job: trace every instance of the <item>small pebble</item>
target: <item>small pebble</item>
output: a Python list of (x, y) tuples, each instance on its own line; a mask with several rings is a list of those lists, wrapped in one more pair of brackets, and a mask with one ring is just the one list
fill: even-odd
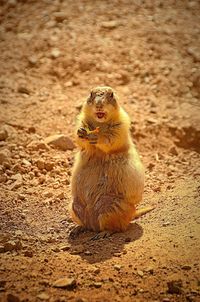
[(168, 293), (173, 294), (181, 294), (182, 292), (182, 281), (180, 280), (173, 280), (175, 281), (171, 281), (167, 282), (168, 289)]
[(181, 268), (184, 270), (188, 271), (191, 270), (192, 267), (189, 265), (183, 265)]
[(30, 90), (25, 86), (19, 86), (17, 91), (20, 93), (29, 95), (30, 94)]
[(32, 258), (33, 256), (33, 252), (30, 250), (26, 250), (24, 253), (25, 258), (26, 257), (28, 257)]
[(19, 297), (15, 295), (10, 293), (10, 294), (7, 295), (7, 302), (20, 302), (20, 301)]
[(74, 289), (77, 285), (76, 280), (73, 278), (69, 278), (65, 277), (67, 278), (62, 278), (57, 280), (53, 283), (53, 287), (60, 288), (64, 288), (70, 290)]
[(55, 48), (53, 49), (52, 49), (51, 53), (51, 57), (54, 59), (58, 58), (60, 55), (60, 50), (56, 48)]
[(0, 141), (3, 141), (7, 139), (8, 137), (8, 133), (6, 129), (0, 129)]
[(140, 277), (143, 277), (144, 276), (144, 272), (140, 270), (138, 270), (137, 273)]
[(91, 252), (87, 250), (87, 251), (84, 252), (84, 254), (88, 256), (92, 255), (92, 252)]
[(102, 283), (100, 282), (96, 282), (93, 284), (95, 288), (99, 288), (102, 287)]
[(115, 270), (120, 271), (122, 267), (123, 266), (119, 265), (115, 264), (114, 267)]
[(43, 292), (44, 293), (39, 293), (41, 294), (37, 295), (37, 299), (38, 298), (41, 300), (49, 300), (50, 297), (49, 296), (47, 293)]

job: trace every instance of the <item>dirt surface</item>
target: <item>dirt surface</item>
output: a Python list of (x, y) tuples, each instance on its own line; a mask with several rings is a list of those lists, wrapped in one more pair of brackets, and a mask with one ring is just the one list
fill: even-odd
[[(66, 1), (34, 1), (0, 0), (0, 206), (1, 210), (0, 269), (0, 300), (9, 302), (28, 301), (74, 301), (78, 302), (109, 301), (145, 301), (160, 302), (183, 301), (196, 302), (200, 301), (200, 128), (199, 106), (200, 96), (200, 1), (146, 1), (134, 0), (94, 1), (90, 0)], [(71, 198), (70, 186), (71, 170), (77, 149), (73, 147), (75, 118), (80, 108), (82, 100), (86, 98), (90, 88), (100, 85), (109, 85), (117, 91), (122, 105), (131, 117), (133, 139), (142, 157), (146, 170), (146, 181), (144, 199), (141, 205), (156, 205), (154, 211), (133, 222), (127, 232), (115, 234), (110, 237), (94, 241), (90, 240), (95, 234), (91, 232), (75, 234), (75, 226), (68, 215), (67, 206)], [(60, 134), (57, 138), (48, 136)]]

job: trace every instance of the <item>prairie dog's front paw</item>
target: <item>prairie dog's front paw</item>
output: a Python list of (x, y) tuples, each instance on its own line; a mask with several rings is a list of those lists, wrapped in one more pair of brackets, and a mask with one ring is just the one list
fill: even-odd
[(87, 130), (85, 129), (86, 128), (80, 127), (77, 132), (78, 137), (81, 138), (85, 138), (86, 139), (88, 135), (87, 132)]
[(94, 133), (90, 132), (87, 137), (89, 141), (90, 144), (97, 144), (98, 139), (98, 135), (97, 134), (93, 132)]

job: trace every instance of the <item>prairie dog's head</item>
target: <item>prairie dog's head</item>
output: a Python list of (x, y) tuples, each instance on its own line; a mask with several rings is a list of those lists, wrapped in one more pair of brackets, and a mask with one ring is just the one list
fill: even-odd
[(112, 88), (108, 87), (97, 87), (93, 89), (92, 88), (90, 95), (84, 105), (83, 109), (89, 118), (90, 117), (98, 122), (103, 123), (114, 118), (117, 115), (119, 107), (116, 98), (115, 94)]

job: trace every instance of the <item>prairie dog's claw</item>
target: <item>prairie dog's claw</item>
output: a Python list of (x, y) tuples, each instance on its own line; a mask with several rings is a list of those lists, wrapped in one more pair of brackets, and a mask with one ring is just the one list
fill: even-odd
[(91, 238), (90, 237), (90, 241), (93, 240), (91, 241), (97, 240), (104, 239), (109, 237), (113, 235), (115, 233), (113, 232), (104, 231), (100, 232), (96, 234)]
[(96, 129), (89, 131), (91, 130), (86, 130), (85, 128), (81, 127), (80, 127), (77, 132), (78, 137), (85, 139), (88, 139), (90, 144), (96, 144), (98, 139), (98, 137), (97, 133), (99, 133), (99, 127), (96, 128)]
[(78, 129), (77, 134), (80, 138), (87, 138), (87, 133), (86, 129), (85, 129), (82, 127)]

